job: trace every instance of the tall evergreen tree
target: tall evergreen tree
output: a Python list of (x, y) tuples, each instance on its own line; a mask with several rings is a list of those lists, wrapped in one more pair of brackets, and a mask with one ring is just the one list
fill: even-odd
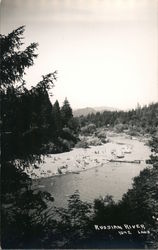
[[(0, 164), (1, 162), (1, 185), (2, 189), (1, 194), (1, 211), (2, 215), (1, 226), (2, 227), (1, 240), (2, 248), (33, 248), (38, 246), (42, 247), (41, 235), (44, 233), (44, 212), (47, 207), (47, 201), (53, 200), (50, 194), (46, 192), (36, 191), (32, 189), (32, 183), (31, 179), (23, 170), (31, 164), (35, 164), (36, 161), (41, 159), (40, 155), (45, 153), (42, 148), (43, 141), (43, 137), (41, 137), (41, 141), (33, 140), (35, 133), (30, 133), (31, 118), (30, 115), (33, 111), (33, 105), (28, 105), (33, 103), (36, 98), (36, 104), (40, 94), (44, 97), (45, 95), (45, 100), (41, 107), (41, 116), (44, 112), (43, 108), (48, 100), (45, 93), (54, 85), (55, 73), (49, 74), (43, 77), (42, 81), (29, 91), (24, 87), (25, 83), (23, 77), (25, 73), (25, 69), (33, 65), (36, 56), (35, 51), (37, 44), (33, 43), (24, 50), (21, 50), (24, 27), (22, 26), (6, 36), (0, 34), (1, 60), (1, 77), (0, 81), (1, 109), (1, 146), (2, 144)], [(35, 118), (34, 120), (35, 125), (39, 125)], [(34, 237), (36, 237), (36, 246), (34, 244)], [(44, 126), (46, 121), (42, 120)], [(34, 109), (35, 116), (38, 117)], [(37, 145), (33, 148), (32, 148), (33, 144)], [(36, 136), (37, 140), (40, 136)], [(23, 120), (27, 122), (22, 123)], [(44, 119), (46, 120), (46, 115)]]
[(68, 124), (69, 120), (73, 117), (72, 110), (71, 106), (70, 105), (68, 100), (67, 99), (66, 97), (63, 104), (63, 106), (61, 108), (61, 112), (62, 122), (63, 126), (68, 126)]
[(53, 118), (56, 132), (59, 133), (61, 130), (62, 126), (61, 113), (59, 104), (58, 100), (56, 100), (53, 106), (53, 110), (52, 108), (53, 112)]

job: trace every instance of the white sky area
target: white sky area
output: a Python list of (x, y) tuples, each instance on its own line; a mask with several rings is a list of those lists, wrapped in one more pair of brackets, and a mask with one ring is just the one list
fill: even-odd
[(5, 34), (22, 25), (26, 25), (25, 38), (26, 46), (31, 42), (39, 42), (38, 56), (33, 67), (26, 71), (27, 87), (34, 85), (41, 80), (41, 75), (58, 70), (58, 79), (53, 90), (53, 96), (50, 101), (54, 102), (57, 98), (61, 105), (65, 97), (67, 97), (72, 107), (75, 108), (105, 106), (123, 109), (135, 108), (138, 103), (142, 105), (158, 101), (158, 0), (50, 0), (1, 0), (1, 33)]

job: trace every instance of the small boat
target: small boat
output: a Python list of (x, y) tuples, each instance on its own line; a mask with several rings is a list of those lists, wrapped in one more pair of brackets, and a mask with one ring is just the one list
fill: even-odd
[(117, 158), (124, 158), (124, 156), (123, 152), (117, 152), (116, 154)]
[(117, 158), (124, 158), (124, 155), (117, 155)]

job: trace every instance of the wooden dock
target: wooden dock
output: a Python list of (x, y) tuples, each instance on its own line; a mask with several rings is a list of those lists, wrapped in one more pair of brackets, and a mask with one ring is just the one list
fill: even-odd
[(110, 159), (109, 162), (114, 162), (125, 163), (129, 163), (140, 164), (141, 162), (141, 160), (135, 160), (131, 161), (125, 160), (118, 160)]

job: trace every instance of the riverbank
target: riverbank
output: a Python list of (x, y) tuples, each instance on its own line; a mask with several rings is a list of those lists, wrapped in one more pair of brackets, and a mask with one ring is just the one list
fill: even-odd
[(141, 138), (137, 138), (133, 137), (123, 134), (116, 134), (112, 132), (108, 132), (107, 135), (108, 142), (104, 144), (97, 146), (92, 146), (88, 148), (74, 148), (72, 151), (58, 154), (52, 154), (45, 157), (45, 162), (39, 165), (37, 163), (38, 168), (31, 167), (26, 169), (26, 173), (33, 179), (37, 179), (63, 175), (71, 173), (78, 174), (83, 171), (85, 171), (97, 167), (107, 167), (110, 160), (118, 159), (123, 152), (123, 161), (131, 161), (140, 160), (140, 164), (144, 164), (144, 162), (149, 156), (149, 148), (146, 146), (144, 146), (145, 154), (144, 151), (142, 156), (139, 150), (140, 145), (146, 142)]

